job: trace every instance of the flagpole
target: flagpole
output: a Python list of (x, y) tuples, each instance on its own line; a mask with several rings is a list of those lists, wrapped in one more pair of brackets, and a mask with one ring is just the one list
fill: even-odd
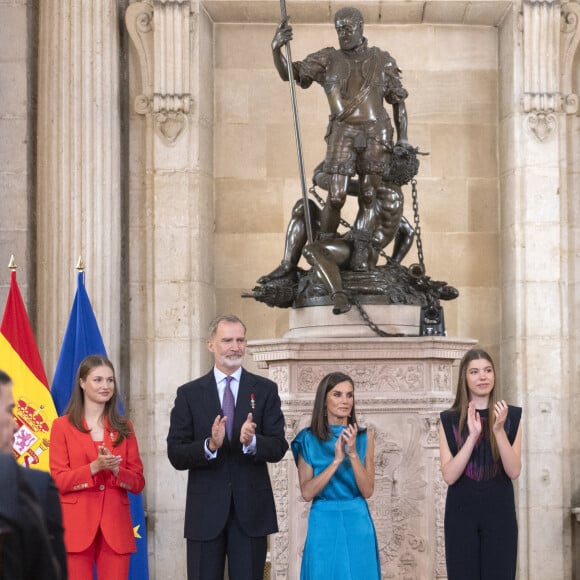
[(8, 267), (13, 273), (17, 268), (17, 265), (16, 265), (14, 256), (12, 253)]

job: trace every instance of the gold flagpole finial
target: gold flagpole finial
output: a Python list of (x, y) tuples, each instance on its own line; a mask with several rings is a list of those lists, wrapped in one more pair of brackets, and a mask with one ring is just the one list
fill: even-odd
[(78, 271), (82, 271), (81, 272), (85, 270), (85, 265), (82, 259), (82, 256), (79, 256), (77, 263), (75, 267)]
[(16, 264), (15, 260), (14, 255), (11, 255), (10, 261), (8, 267), (11, 271), (15, 271), (17, 267)]

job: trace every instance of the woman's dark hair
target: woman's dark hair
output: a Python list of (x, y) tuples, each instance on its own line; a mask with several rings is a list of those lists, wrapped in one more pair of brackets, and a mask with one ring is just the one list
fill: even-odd
[(114, 447), (118, 445), (132, 433), (127, 418), (119, 413), (118, 407), (119, 397), (114, 368), (111, 362), (107, 357), (100, 355), (88, 355), (80, 364), (77, 371), (70, 400), (65, 411), (70, 423), (83, 433), (90, 432), (84, 426), (83, 422), (85, 405), (85, 393), (81, 386), (81, 381), (85, 381), (93, 369), (100, 366), (106, 366), (113, 372), (114, 386), (113, 396), (105, 404), (103, 416), (107, 418), (110, 428), (118, 433), (114, 443)]
[[(351, 377), (341, 372), (333, 372), (323, 377), (318, 386), (315, 397), (310, 428), (312, 433), (320, 440), (328, 440), (330, 437), (330, 432), (326, 410), (326, 397), (329, 392), (340, 383), (345, 382), (349, 382), (354, 387), (354, 383)], [(353, 406), (349, 419), (349, 423), (356, 423), (355, 402), (353, 392)]]
[(491, 444), (493, 457), (496, 462), (499, 457), (499, 452), (493, 430), (493, 425), (495, 421), (494, 407), (499, 398), (498, 394), (499, 390), (497, 376), (494, 363), (491, 357), (485, 350), (474, 348), (466, 352), (462, 359), (460, 364), (456, 395), (455, 400), (451, 409), (459, 414), (459, 435), (458, 448), (460, 449), (463, 444), (463, 430), (467, 421), (467, 410), (470, 399), (469, 390), (466, 377), (469, 364), (473, 361), (482, 359), (488, 361), (493, 369), (494, 377), (494, 386), (489, 396), (488, 407), (488, 419), (487, 424), (489, 439)]

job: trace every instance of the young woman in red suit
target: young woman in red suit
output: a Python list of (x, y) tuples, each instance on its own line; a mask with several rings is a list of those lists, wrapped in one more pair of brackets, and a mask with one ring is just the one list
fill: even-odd
[(51, 432), (50, 449), (50, 469), (59, 491), (62, 505), (69, 574), (69, 580), (92, 580), (95, 563), (98, 580), (127, 580), (130, 555), (136, 549), (127, 491), (140, 494), (144, 486), (143, 468), (132, 423), (118, 412), (118, 394), (113, 365), (107, 358), (99, 355), (91, 355), (83, 360), (79, 366), (70, 401), (64, 415), (54, 421)]

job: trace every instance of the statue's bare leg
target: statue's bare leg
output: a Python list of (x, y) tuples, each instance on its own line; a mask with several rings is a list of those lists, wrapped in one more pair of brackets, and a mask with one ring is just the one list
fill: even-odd
[(351, 266), (352, 270), (362, 272), (367, 271), (373, 268), (374, 264), (371, 259), (372, 249), (371, 243), (373, 231), (374, 233), (377, 214), (376, 207), (376, 189), (381, 180), (381, 175), (366, 175), (360, 177), (361, 187), (358, 199), (359, 203), (359, 208), (356, 220), (353, 228), (352, 237), (354, 244), (353, 254), (351, 258)]
[(395, 235), (393, 250), (391, 258), (395, 263), (400, 264), (411, 248), (414, 239), (415, 233), (413, 228), (406, 218), (402, 216), (399, 226)]
[(353, 229), (356, 231), (365, 231), (372, 232), (374, 224), (374, 219), (376, 212), (374, 211), (377, 187), (381, 184), (382, 175), (360, 175), (360, 192), (358, 197), (359, 207), (357, 217), (355, 221)]
[(346, 199), (349, 182), (349, 176), (337, 174), (331, 174), (329, 181), (329, 190), (326, 202), (321, 212), (320, 227), (321, 234), (333, 234), (337, 232), (340, 220), (340, 212), (345, 203)]
[[(287, 229), (284, 251), (284, 256), (280, 264), (270, 273), (259, 278), (257, 283), (265, 284), (270, 281), (282, 278), (293, 272), (297, 267), (304, 247), (307, 241), (307, 234), (305, 222), (304, 204), (300, 199), (294, 206)], [(318, 233), (320, 226), (320, 208), (311, 200), (309, 200), (309, 212), (312, 226), (312, 230), (314, 235)]]
[(304, 248), (304, 256), (308, 262), (312, 265), (320, 279), (328, 291), (333, 302), (333, 314), (339, 314), (347, 312), (351, 309), (351, 305), (344, 290), (340, 273), (340, 266), (344, 264), (349, 260), (351, 252), (351, 247), (349, 243), (342, 239), (338, 239), (327, 242), (316, 242)]

